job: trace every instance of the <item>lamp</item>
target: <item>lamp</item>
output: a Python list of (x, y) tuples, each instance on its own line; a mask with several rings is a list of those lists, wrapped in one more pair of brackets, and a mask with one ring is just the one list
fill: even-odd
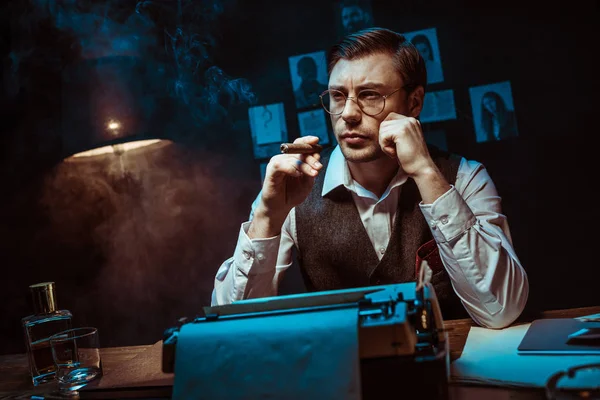
[(149, 79), (154, 74), (148, 71), (147, 61), (135, 55), (117, 55), (98, 58), (82, 59), (68, 66), (63, 70), (61, 96), (62, 158), (100, 156), (109, 154), (120, 155), (129, 150), (158, 144), (161, 140), (169, 139), (167, 134), (169, 121), (164, 118), (165, 105), (161, 104), (164, 90), (159, 79)]

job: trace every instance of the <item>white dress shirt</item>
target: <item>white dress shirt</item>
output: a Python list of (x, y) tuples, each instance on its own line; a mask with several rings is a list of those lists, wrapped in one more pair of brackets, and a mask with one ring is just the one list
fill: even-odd
[[(470, 316), (480, 325), (492, 328), (500, 328), (509, 325), (520, 315), (526, 303), (529, 290), (527, 276), (514, 250), (506, 217), (501, 212), (501, 199), (483, 164), (462, 158), (457, 174), (455, 185), (431, 204), (420, 204), (420, 208), (440, 251), (440, 256), (449, 276), (454, 289)], [(246, 235), (254, 212), (260, 197), (260, 193), (252, 205), (250, 220), (242, 224), (234, 255), (223, 263), (217, 272), (211, 301), (212, 305), (221, 305), (245, 298), (275, 296), (283, 274), (292, 262), (292, 247), (297, 245), (295, 209), (291, 210), (282, 227), (281, 234), (271, 238), (251, 239)], [(400, 171), (392, 180), (384, 194), (379, 198), (353, 180), (346, 162), (340, 150), (337, 146), (332, 153), (325, 173), (322, 196), (341, 185), (345, 186), (351, 193), (365, 228), (376, 252), (381, 260), (388, 244), (402, 187), (408, 178)]]

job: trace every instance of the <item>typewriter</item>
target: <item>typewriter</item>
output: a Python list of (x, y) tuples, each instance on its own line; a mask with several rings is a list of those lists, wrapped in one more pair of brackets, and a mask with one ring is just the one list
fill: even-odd
[[(449, 360), (448, 336), (443, 327), (443, 321), (440, 309), (433, 287), (428, 283), (418, 288), (416, 282), (406, 283), (272, 297), (239, 301), (231, 304), (204, 308), (205, 316), (189, 320), (182, 319), (177, 326), (167, 329), (164, 333), (162, 367), (164, 373), (175, 372), (175, 394), (178, 383), (175, 366), (178, 353), (192, 351), (192, 349), (178, 347), (178, 334), (189, 324), (217, 324), (231, 318), (257, 319), (267, 315), (291, 313), (320, 312), (337, 308), (355, 308), (358, 327), (358, 353), (360, 357), (360, 390), (362, 399), (373, 399), (388, 398), (391, 394), (398, 398), (448, 399)], [(185, 374), (190, 377), (190, 370)]]

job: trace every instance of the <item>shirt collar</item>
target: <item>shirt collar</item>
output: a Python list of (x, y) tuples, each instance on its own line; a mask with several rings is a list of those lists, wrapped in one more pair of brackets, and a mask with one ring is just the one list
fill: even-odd
[(353, 183), (348, 166), (339, 146), (336, 146), (330, 156), (328, 164), (326, 169), (322, 191), (322, 196), (324, 196), (339, 186), (344, 186), (350, 190), (353, 184)]
[[(354, 181), (350, 173), (348, 165), (338, 145), (333, 151), (330, 156), (327, 168), (326, 168), (322, 192), (323, 197), (339, 186), (343, 186), (347, 189), (366, 198), (361, 192), (368, 192), (361, 185)], [(381, 199), (385, 198), (394, 187), (399, 186), (405, 183), (407, 179), (407, 175), (400, 168), (397, 173), (389, 184), (388, 188), (382, 196)]]

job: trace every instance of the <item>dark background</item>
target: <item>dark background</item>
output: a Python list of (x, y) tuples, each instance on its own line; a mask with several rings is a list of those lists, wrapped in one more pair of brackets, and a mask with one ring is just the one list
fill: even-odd
[[(75, 326), (93, 325), (100, 329), (103, 346), (154, 344), (178, 317), (196, 315), (209, 303), (215, 273), (222, 262), (232, 255), (241, 222), (246, 221), (251, 203), (260, 188), (260, 161), (253, 158), (247, 106), (284, 102), (291, 141), (299, 134), (287, 57), (327, 49), (336, 37), (336, 8), (332, 1), (194, 1), (65, 1), (57, 5), (50, 1), (11, 1), (0, 6), (2, 37), (1, 147), (0, 246), (2, 285), (0, 292), (0, 354), (25, 351), (20, 319), (31, 313), (28, 285), (44, 281), (56, 281), (59, 306), (73, 311)], [(595, 259), (597, 208), (592, 190), (597, 186), (597, 168), (592, 157), (598, 115), (597, 1), (577, 2), (577, 9), (546, 1), (543, 7), (504, 2), (493, 7), (444, 5), (426, 1), (408, 2), (372, 1), (374, 24), (402, 32), (436, 27), (446, 81), (430, 86), (431, 90), (454, 89), (458, 119), (424, 126), (425, 133), (443, 128), (449, 150), (484, 163), (498, 187), (511, 228), (515, 249), (529, 275), (530, 295), (527, 311), (599, 304), (597, 263)], [(468, 87), (510, 80), (520, 137), (501, 142), (476, 143)], [(61, 161), (73, 151), (107, 139), (102, 127), (110, 114), (125, 122), (123, 135), (168, 138), (173, 144), (77, 161)], [(286, 286), (287, 292), (299, 287), (291, 273)]]

